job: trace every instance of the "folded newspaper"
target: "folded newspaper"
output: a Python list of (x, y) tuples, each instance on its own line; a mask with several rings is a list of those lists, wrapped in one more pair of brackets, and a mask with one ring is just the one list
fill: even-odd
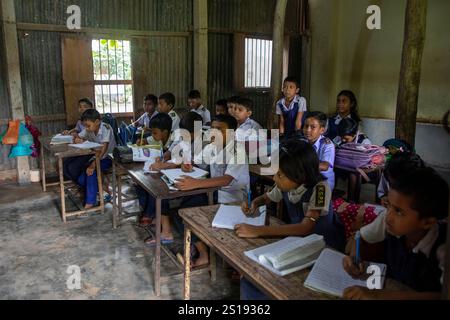
[(319, 256), (321, 252), (325, 247), (325, 242), (322, 236), (314, 234), (304, 238), (294, 237), (289, 237), (277, 242), (249, 251), (245, 252), (246, 256), (262, 265), (277, 275), (284, 276), (299, 270), (301, 270), (312, 266)]

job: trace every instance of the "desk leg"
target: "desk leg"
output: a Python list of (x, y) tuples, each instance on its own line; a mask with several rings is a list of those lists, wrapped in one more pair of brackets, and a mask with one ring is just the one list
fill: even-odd
[[(216, 255), (214, 251), (210, 249), (210, 267), (211, 281), (214, 282), (215, 282), (217, 278), (216, 263)], [(208, 204), (210, 205), (214, 205), (214, 193), (212, 192), (208, 192)]]
[(118, 192), (118, 200), (119, 216), (122, 217), (122, 181), (121, 176), (118, 176), (117, 180)]
[(47, 191), (46, 180), (45, 159), (44, 156), (44, 150), (43, 143), (41, 143), (40, 148), (41, 166), (41, 172), (42, 182), (43, 192), (45, 192)]
[(60, 184), (61, 207), (62, 213), (62, 218), (64, 223), (66, 223), (66, 215), (65, 196), (64, 180), (63, 169), (63, 159), (60, 157), (58, 157), (59, 174)]
[(95, 158), (96, 164), (97, 178), (98, 182), (98, 186), (100, 202), (101, 213), (104, 214), (105, 210), (104, 200), (103, 189), (103, 185), (101, 169), (100, 160), (96, 155), (96, 160)]
[(160, 274), (161, 252), (161, 199), (157, 197), (156, 202), (156, 235), (155, 258), (155, 280), (154, 278), (155, 292), (156, 296), (160, 297)]
[(190, 300), (190, 277), (191, 267), (190, 269), (191, 263), (191, 231), (189, 228), (185, 227), (184, 236), (184, 300)]
[(117, 204), (117, 183), (116, 178), (117, 180), (116, 173), (116, 168), (115, 161), (113, 161), (112, 166), (112, 177), (113, 197), (113, 206), (112, 215), (113, 225), (113, 229), (117, 229), (117, 209), (118, 211)]

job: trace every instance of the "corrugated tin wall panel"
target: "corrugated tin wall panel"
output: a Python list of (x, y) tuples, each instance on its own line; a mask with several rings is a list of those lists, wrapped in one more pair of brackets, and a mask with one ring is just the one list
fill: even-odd
[(149, 42), (150, 53), (148, 71), (150, 75), (150, 85), (149, 92), (159, 95), (166, 92), (170, 92), (174, 94), (176, 98), (176, 108), (186, 107), (187, 103), (187, 95), (193, 84), (192, 59), (192, 43), (190, 38), (172, 37), (160, 37), (156, 38), (152, 38)]
[(16, 13), (18, 22), (61, 25), (65, 25), (68, 18), (67, 9), (70, 5), (78, 5), (81, 10), (81, 17), (82, 27), (89, 27), (119, 29), (166, 31), (188, 31), (192, 23), (192, 0), (75, 0), (62, 0), (58, 1), (50, 0), (16, 0)]
[(61, 39), (59, 33), (49, 32), (19, 32), (19, 43), (21, 59), (21, 63), (22, 85), (25, 109), (25, 112), (30, 115), (46, 115), (65, 114), (64, 95), (64, 88), (62, 74)]
[(9, 100), (7, 86), (6, 72), (5, 49), (3, 39), (3, 25), (4, 24), (0, 23), (0, 119), (5, 119), (9, 118), (11, 113), (10, 110)]

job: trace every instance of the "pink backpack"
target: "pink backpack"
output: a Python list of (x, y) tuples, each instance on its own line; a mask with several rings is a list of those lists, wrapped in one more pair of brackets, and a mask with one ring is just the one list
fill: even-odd
[(374, 145), (366, 145), (354, 143), (348, 143), (340, 146), (336, 151), (335, 165), (341, 167), (359, 171), (365, 168), (370, 168), (383, 165), (385, 162), (385, 155), (387, 152), (386, 148)]

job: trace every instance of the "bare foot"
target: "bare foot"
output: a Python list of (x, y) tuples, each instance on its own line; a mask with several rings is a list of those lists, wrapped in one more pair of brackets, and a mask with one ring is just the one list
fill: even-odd
[(94, 205), (90, 204), (86, 204), (84, 208), (87, 210), (88, 210), (94, 207)]

